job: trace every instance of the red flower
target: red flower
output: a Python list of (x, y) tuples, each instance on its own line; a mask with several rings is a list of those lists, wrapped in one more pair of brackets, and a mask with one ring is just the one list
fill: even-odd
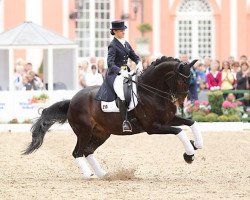
[(227, 108), (232, 107), (232, 103), (228, 101), (224, 101), (222, 105), (223, 108)]

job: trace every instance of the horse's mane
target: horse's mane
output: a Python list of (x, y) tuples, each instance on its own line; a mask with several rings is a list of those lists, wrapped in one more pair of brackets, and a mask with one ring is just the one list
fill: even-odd
[(150, 64), (144, 71), (142, 74), (142, 76), (147, 76), (149, 74), (161, 64), (165, 62), (176, 62), (180, 63), (181, 61), (179, 59), (171, 57), (162, 56), (162, 57), (157, 59)]

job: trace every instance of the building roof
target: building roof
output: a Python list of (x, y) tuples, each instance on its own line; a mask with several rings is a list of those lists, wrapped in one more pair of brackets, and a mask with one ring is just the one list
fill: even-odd
[(36, 46), (43, 45), (41, 46), (48, 45), (75, 45), (77, 44), (73, 41), (68, 39), (58, 34), (40, 26), (31, 22), (27, 21), (26, 21), (21, 24), (7, 31), (0, 34), (0, 46)]

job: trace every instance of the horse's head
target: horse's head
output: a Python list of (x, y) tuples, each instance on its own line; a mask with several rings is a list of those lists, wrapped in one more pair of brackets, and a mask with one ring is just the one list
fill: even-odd
[(197, 61), (198, 60), (194, 60), (190, 63), (182, 62), (181, 61), (178, 65), (175, 71), (176, 71), (176, 77), (175, 75), (176, 80), (175, 83), (175, 87), (176, 89), (174, 90), (176, 95), (178, 99), (178, 102), (181, 103), (185, 100), (186, 96), (188, 93), (190, 80), (191, 78), (191, 68)]
[(173, 102), (182, 103), (187, 95), (188, 94), (190, 78), (191, 78), (191, 68), (197, 60), (195, 60), (190, 63), (181, 62), (180, 60), (169, 57), (163, 57), (157, 60), (153, 63), (149, 67), (145, 72), (142, 77), (144, 83), (147, 84), (156, 89), (152, 89), (152, 93), (158, 94), (158, 96), (164, 96), (166, 100), (167, 98)]

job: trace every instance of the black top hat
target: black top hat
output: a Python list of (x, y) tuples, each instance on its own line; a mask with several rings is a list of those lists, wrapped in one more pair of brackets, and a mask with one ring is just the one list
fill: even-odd
[(124, 30), (128, 27), (126, 25), (125, 27), (124, 21), (113, 21), (112, 23), (111, 21), (112, 27), (111, 26), (110, 30)]

